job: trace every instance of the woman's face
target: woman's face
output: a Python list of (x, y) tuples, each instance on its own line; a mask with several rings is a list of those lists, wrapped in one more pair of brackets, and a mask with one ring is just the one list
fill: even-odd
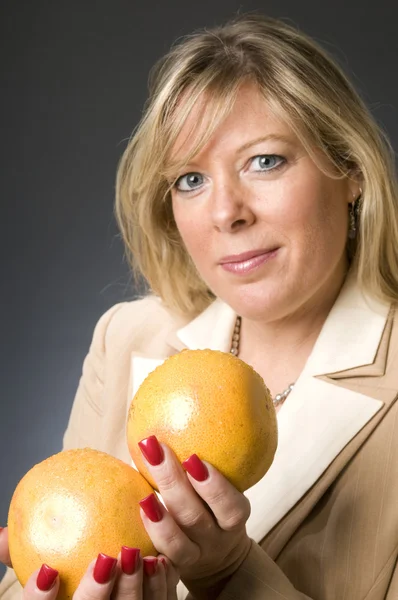
[[(254, 319), (278, 320), (325, 300), (327, 295), (335, 295), (341, 285), (347, 268), (345, 251), (348, 221), (348, 204), (358, 195), (358, 186), (353, 180), (332, 178), (323, 174), (313, 161), (293, 131), (270, 111), (263, 97), (254, 85), (246, 85), (241, 88), (232, 112), (225, 119), (205, 146), (181, 173), (172, 191), (172, 203), (175, 220), (184, 243), (200, 274), (211, 290), (243, 316)], [(200, 106), (191, 113), (176, 143), (174, 158), (186, 155), (191, 146), (187, 135), (193, 123), (200, 122)]]

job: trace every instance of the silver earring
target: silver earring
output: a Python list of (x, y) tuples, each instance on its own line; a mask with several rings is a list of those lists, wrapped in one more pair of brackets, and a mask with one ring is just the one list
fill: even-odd
[(359, 188), (359, 195), (353, 202), (349, 204), (349, 226), (348, 235), (349, 239), (354, 240), (357, 234), (357, 222), (359, 211), (359, 202), (362, 195), (362, 190), (363, 189)]

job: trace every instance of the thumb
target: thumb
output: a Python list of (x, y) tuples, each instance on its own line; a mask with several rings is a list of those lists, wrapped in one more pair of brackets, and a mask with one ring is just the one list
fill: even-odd
[(12, 567), (9, 551), (8, 538), (8, 527), (2, 528), (0, 526), (0, 562), (1, 562), (10, 567)]

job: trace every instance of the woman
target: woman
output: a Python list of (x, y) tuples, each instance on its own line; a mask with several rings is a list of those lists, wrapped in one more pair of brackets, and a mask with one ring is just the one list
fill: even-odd
[[(174, 599), (177, 570), (193, 598), (320, 600), (393, 600), (398, 598), (398, 402), (398, 327), (394, 319), (398, 288), (398, 252), (397, 189), (391, 149), (362, 102), (337, 66), (306, 36), (280, 22), (250, 14), (217, 29), (194, 34), (172, 49), (152, 73), (149, 103), (141, 123), (124, 154), (118, 174), (116, 210), (120, 226), (135, 269), (147, 279), (152, 293), (138, 301), (117, 305), (102, 317), (96, 328), (64, 440), (65, 447), (93, 446), (130, 461), (125, 438), (126, 412), (133, 394), (149, 370), (180, 349), (208, 347), (236, 353), (262, 375), (276, 401), (280, 442), (273, 466), (263, 479), (246, 493), (251, 503), (211, 467), (193, 454), (181, 466), (171, 451), (152, 437), (139, 444), (168, 510), (152, 496), (142, 503), (142, 519), (158, 551), (167, 557), (167, 567), (137, 583), (126, 579), (114, 591), (115, 598), (129, 593), (131, 598)], [(90, 570), (75, 597), (108, 598), (116, 577), (108, 568), (109, 583), (95, 584)], [(4, 599), (13, 598), (18, 588), (10, 571), (3, 583)], [(24, 598), (34, 598), (37, 574), (32, 577)], [(50, 600), (57, 594), (54, 586), (40, 596)], [(2, 557), (6, 560), (6, 532), (2, 532)]]

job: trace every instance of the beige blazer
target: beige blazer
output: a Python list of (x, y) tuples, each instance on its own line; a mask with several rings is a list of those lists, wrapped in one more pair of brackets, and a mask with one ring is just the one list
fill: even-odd
[[(398, 600), (398, 333), (395, 310), (387, 305), (364, 297), (351, 276), (347, 281), (327, 319), (305, 367), (288, 399), (278, 414), (279, 441), (274, 463), (263, 479), (247, 492), (253, 509), (246, 528), (253, 542), (249, 555), (218, 598), (222, 600), (238, 599), (263, 600)], [(130, 462), (125, 436), (126, 416), (132, 396), (146, 375), (167, 357), (184, 348), (210, 348), (228, 351), (236, 314), (219, 299), (192, 321), (173, 315), (154, 296), (115, 306), (99, 320), (86, 361), (64, 440), (64, 448), (92, 446)], [(20, 587), (10, 569), (0, 585), (0, 596), (6, 600), (14, 600)]]

